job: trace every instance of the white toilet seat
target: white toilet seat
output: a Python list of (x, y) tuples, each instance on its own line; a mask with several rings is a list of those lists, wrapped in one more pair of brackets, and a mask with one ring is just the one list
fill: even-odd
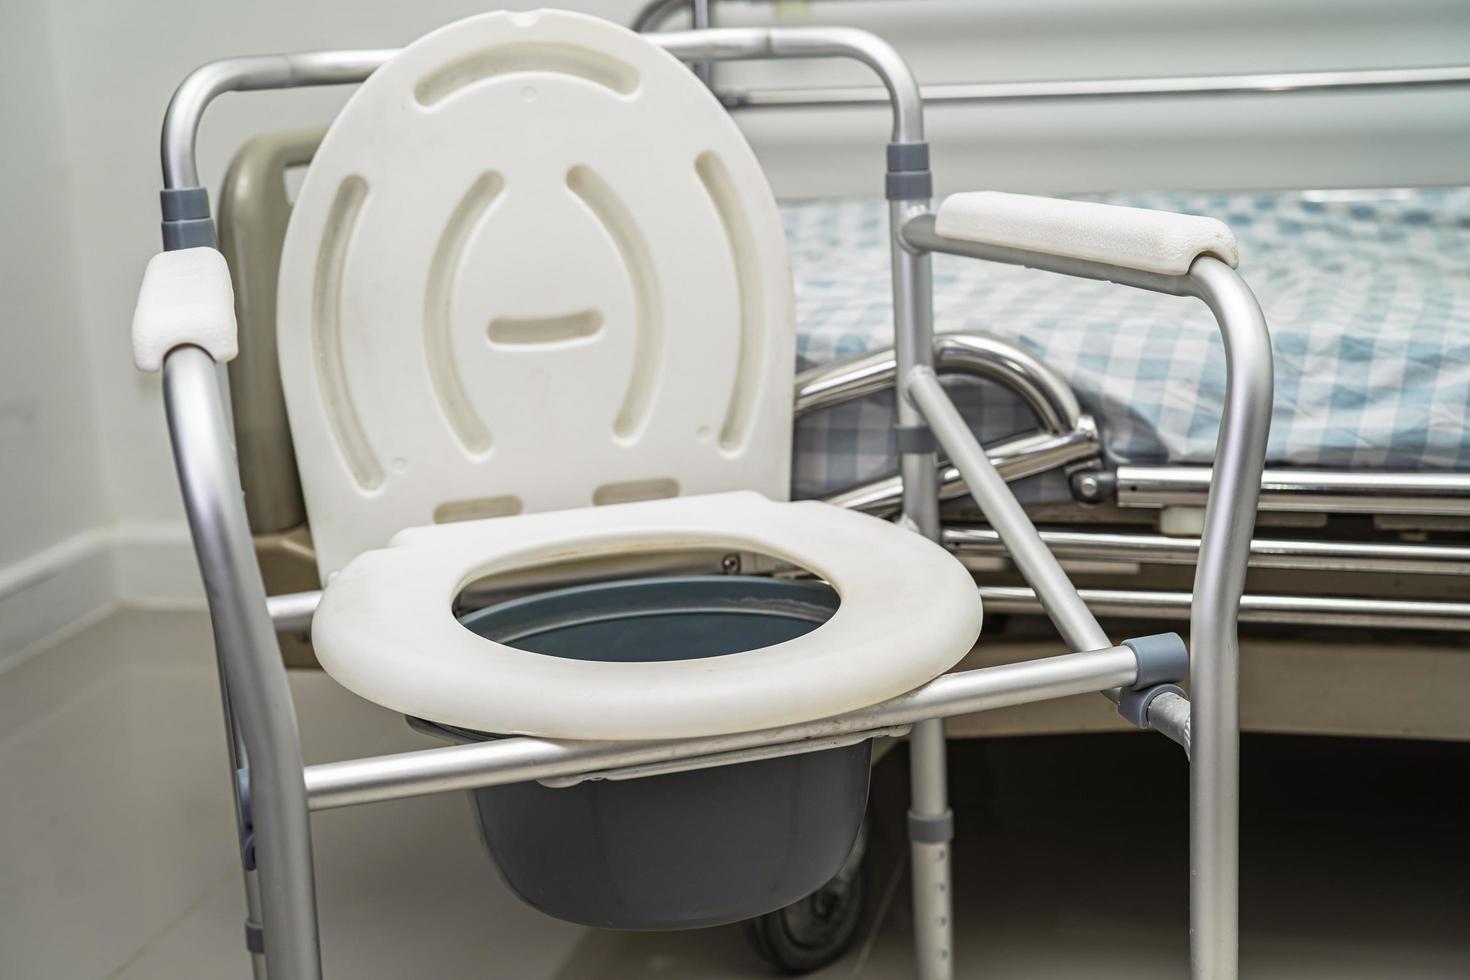
[[(682, 738), (747, 731), (807, 721), (864, 707), (916, 688), (949, 669), (969, 651), (980, 631), (981, 604), (970, 574), (943, 549), (922, 537), (877, 519), (816, 502), (776, 503), (754, 492), (744, 491), (406, 529), (394, 537), (388, 548), (362, 553), (331, 579), (315, 616), (312, 637), (321, 664), (337, 681), (367, 699), (404, 714), (481, 731), (593, 740)], [(841, 606), (829, 621), (802, 637), (773, 646), (709, 659), (639, 663), (579, 661), (526, 652), (479, 637), (457, 621), (450, 607), (465, 585), (486, 575), (565, 560), (634, 551), (713, 546), (759, 551), (804, 566), (828, 581), (840, 595)]]

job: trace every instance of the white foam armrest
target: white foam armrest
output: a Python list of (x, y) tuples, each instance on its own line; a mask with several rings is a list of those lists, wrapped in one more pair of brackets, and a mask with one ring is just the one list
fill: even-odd
[(214, 248), (199, 247), (158, 253), (149, 262), (141, 285), (133, 320), (132, 331), (135, 367), (144, 372), (159, 371), (167, 352), (185, 343), (201, 347), (219, 363), (233, 359), (239, 353), (233, 291), (228, 267), (221, 253)]
[(986, 191), (954, 194), (943, 201), (936, 214), (935, 231), (941, 237), (1097, 262), (1152, 273), (1183, 275), (1201, 254), (1209, 254), (1234, 267), (1238, 260), (1238, 246), (1229, 228), (1217, 219), (1115, 205)]

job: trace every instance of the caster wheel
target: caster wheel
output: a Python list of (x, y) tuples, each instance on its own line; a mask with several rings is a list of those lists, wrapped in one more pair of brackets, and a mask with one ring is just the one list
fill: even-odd
[(866, 835), (865, 825), (846, 864), (832, 880), (808, 897), (783, 908), (748, 921), (745, 925), (748, 939), (762, 959), (783, 972), (794, 975), (815, 971), (837, 960), (849, 950), (858, 936), (864, 910), (866, 891), (863, 863)]

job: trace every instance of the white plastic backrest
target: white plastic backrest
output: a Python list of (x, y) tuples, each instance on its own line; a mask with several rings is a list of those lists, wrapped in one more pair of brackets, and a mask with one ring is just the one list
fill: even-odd
[(687, 67), (645, 39), (609, 22), (579, 14), (543, 11), (479, 15), (433, 32), (396, 55), (361, 85), (329, 130), (301, 188), (283, 248), (277, 327), (284, 391), (322, 578), (403, 528), (445, 521), (751, 488), (779, 500), (789, 495), (794, 339), (790, 268), (778, 210), (756, 159), (729, 116)]
[(142, 372), (157, 372), (170, 349), (183, 345), (194, 345), (204, 349), (218, 362), (230, 361), (239, 353), (233, 291), (229, 271), (222, 254), (213, 248), (201, 247), (157, 253), (148, 263), (139, 292), (132, 325), (132, 337), (135, 366)]
[(935, 232), (943, 237), (1103, 263), (1148, 272), (1177, 275), (1185, 274), (1198, 256), (1208, 253), (1235, 267), (1239, 252), (1232, 231), (1217, 219), (1107, 204), (987, 191), (959, 193), (944, 199), (936, 213)]

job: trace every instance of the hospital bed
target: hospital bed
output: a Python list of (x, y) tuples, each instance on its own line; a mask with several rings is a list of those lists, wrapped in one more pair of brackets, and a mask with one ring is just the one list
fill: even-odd
[[(1268, 464), (1245, 598), (1243, 727), (1259, 731), (1470, 739), (1470, 721), (1458, 707), (1470, 693), (1470, 664), (1460, 655), (1470, 620), (1470, 233), (1470, 192), (1459, 186), (1413, 188), (1110, 194), (1095, 199), (1226, 217), (1248, 254), (1274, 269), (1255, 286), (1271, 321), (1278, 381)], [(1096, 430), (1098, 452), (1016, 486), (1051, 546), (1076, 574), (1093, 609), (1118, 621), (1184, 618), (1189, 607), (1189, 568), (1211, 447), (1197, 424), (1220, 409), (1210, 330), (1140, 294), (1117, 294), (1072, 280), (1043, 295), (1027, 291), (1017, 271), (936, 256), (936, 326), (942, 338), (963, 330), (1018, 345), (1072, 389), (1053, 403), (1081, 409), (1073, 426), (1039, 409), (1020, 378), (974, 385), (962, 407), (987, 443), (1033, 427), (1078, 440)], [(961, 120), (969, 108), (1131, 105), (1146, 116), (1160, 100), (1191, 99), (1197, 105), (1253, 95), (1261, 113), (1296, 95), (1465, 92), (1470, 65), (1168, 77), (936, 83), (922, 86), (925, 103)], [(802, 362), (812, 391), (842, 390), (847, 356), (884, 344), (886, 324), (871, 294), (874, 203), (857, 200), (790, 201), (787, 219), (808, 332)], [(809, 419), (798, 431), (798, 473), (812, 478), (797, 490), (883, 511), (892, 507), (875, 486), (854, 486), (892, 468), (880, 429), (887, 401), (877, 395)], [(951, 468), (945, 472), (946, 542), (974, 569), (991, 611), (1039, 613), (1034, 595), (1018, 584), (992, 529), (963, 501)], [(882, 91), (867, 86), (734, 80), (713, 62), (698, 69), (732, 113), (830, 112), (881, 104)], [(760, 23), (773, 8), (762, 0), (652, 0), (634, 19), (635, 30), (655, 30), (687, 14), (691, 27), (721, 23), (727, 7), (744, 23)], [(1046, 706), (950, 723), (951, 732), (1003, 733), (1065, 731), (1111, 723), (1080, 705), (1063, 715)], [(850, 372), (873, 384), (872, 364), (855, 355)], [(1281, 693), (1318, 691), (1313, 712)], [(1401, 656), (1385, 657), (1375, 644), (1382, 639)], [(803, 15), (819, 16), (825, 4), (813, 1)]]
[[(898, 53), (874, 35), (843, 28), (696, 30), (644, 39), (591, 17), (545, 12), (483, 15), (442, 28), (400, 51), (335, 51), (228, 59), (200, 67), (176, 90), (162, 127), (164, 249), (145, 273), (132, 328), (136, 366), (162, 372), (165, 415), (215, 632), (249, 913), (245, 935), (258, 976), (319, 977), (309, 812), (453, 790), (473, 791), (487, 842), (513, 887), (539, 906), (579, 922), (655, 928), (766, 915), (842, 876), (858, 844), (869, 741), (911, 733), (910, 839), (918, 972), (927, 980), (952, 976), (948, 811), (942, 718), (1098, 692), (1127, 723), (1177, 741), (1191, 760), (1191, 955), (1195, 977), (1236, 975), (1238, 773), (1237, 618), (1264, 463), (1272, 390), (1270, 341), (1261, 309), (1235, 268), (1238, 246), (1226, 225), (1209, 218), (986, 192), (955, 195), (933, 209), (920, 90)], [(1006, 485), (1096, 441), (1052, 374), (1014, 344), (933, 340), (931, 257), (940, 252), (1202, 301), (1223, 335), (1227, 391), (1200, 538), (1189, 645), (1173, 633), (1135, 637), (1115, 647)], [(855, 59), (882, 79), (892, 107), (886, 178), (900, 481), (896, 524), (789, 495), (792, 433), (795, 340), (781, 218), (749, 146), (683, 62), (806, 57)], [(289, 224), (276, 278), (278, 362), (321, 590), (267, 597), (250, 523), (248, 424), (231, 429), (220, 367), (240, 353), (236, 299), (193, 148), (202, 113), (226, 92), (362, 83), (313, 158)], [(734, 613), (771, 619), (816, 616), (792, 639), (699, 654), (614, 643), (568, 654), (543, 652), (473, 624), (514, 619), (545, 600), (558, 629), (598, 623), (628, 575), (668, 554), (717, 563), (724, 580), (685, 576), (655, 592), (754, 590)], [(979, 632), (981, 599), (967, 570), (940, 546), (940, 448), (1042, 602), (1069, 652), (952, 672)], [(321, 663), (346, 687), (456, 742), (446, 747), (304, 767), (277, 635), (310, 631)], [(1085, 431), (1017, 437), (983, 449), (933, 370), (1000, 376), (1005, 363), (1041, 413)], [(516, 268), (515, 277), (464, 275), (469, 248), (485, 268)], [(642, 797), (648, 826), (608, 824)], [(565, 308), (562, 285), (592, 290), (593, 306)], [(793, 578), (807, 600), (768, 601)], [(234, 385), (236, 411), (254, 404), (245, 383)], [(242, 313), (253, 297), (240, 267)]]

